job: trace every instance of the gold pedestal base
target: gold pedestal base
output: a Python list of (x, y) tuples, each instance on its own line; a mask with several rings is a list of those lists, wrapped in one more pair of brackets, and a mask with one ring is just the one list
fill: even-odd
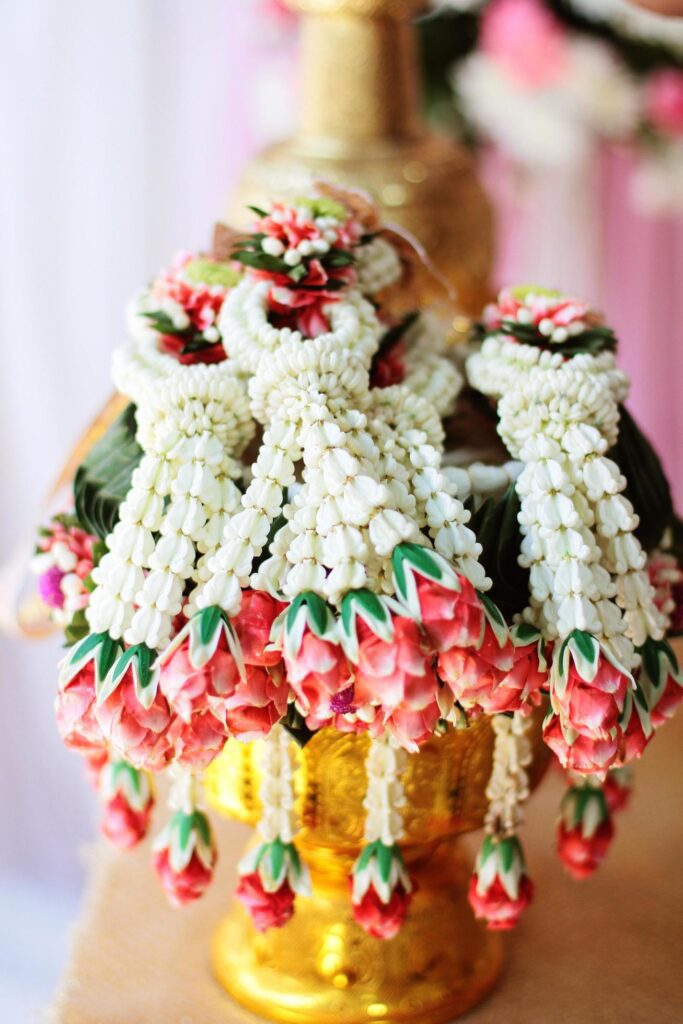
[(387, 942), (371, 938), (352, 920), (349, 889), (343, 884), (327, 885), (314, 877), (314, 896), (297, 899), (296, 913), (286, 927), (258, 935), (242, 908), (236, 905), (216, 933), (213, 948), (213, 967), (220, 982), (238, 1003), (267, 1019), (292, 1024), (353, 1024), (415, 1022), (422, 1024), (443, 1024), (470, 1009), (486, 995), (496, 982), (503, 962), (499, 937), (483, 929), (474, 919), (466, 898), (470, 867), (454, 840), (443, 844), (437, 854), (410, 867), (418, 886), (408, 918), (398, 936)]

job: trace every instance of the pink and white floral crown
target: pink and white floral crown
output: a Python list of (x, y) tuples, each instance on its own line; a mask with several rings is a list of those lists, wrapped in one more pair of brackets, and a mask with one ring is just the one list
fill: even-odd
[[(133, 302), (130, 312), (131, 340), (114, 354), (114, 383), (131, 404), (81, 465), (74, 483), (75, 519), (54, 524), (40, 543), (41, 592), (55, 607), (72, 609), (57, 701), (57, 719), (64, 743), (86, 755), (106, 804), (105, 832), (122, 845), (133, 845), (146, 831), (154, 799), (147, 772), (172, 771), (174, 815), (154, 846), (155, 866), (171, 898), (180, 904), (201, 895), (213, 872), (216, 848), (201, 800), (201, 774), (229, 741), (264, 739), (261, 844), (242, 864), (239, 893), (259, 927), (284, 924), (311, 882), (298, 852), (289, 743), (325, 727), (370, 734), (364, 849), (354, 867), (352, 897), (356, 917), (373, 935), (393, 935), (408, 911), (412, 884), (400, 853), (403, 766), (424, 742), (479, 715), (490, 715), (496, 737), (487, 830), (470, 895), (476, 911), (498, 928), (512, 924), (532, 893), (516, 833), (528, 784), (530, 710), (546, 703), (545, 739), (567, 769), (601, 794), (608, 773), (638, 754), (683, 693), (675, 659), (664, 638), (671, 619), (677, 564), (673, 555), (663, 601), (652, 586), (622, 463), (614, 460), (626, 381), (614, 366), (614, 336), (583, 304), (537, 289), (507, 291), (485, 314), (478, 347), (467, 362), (468, 383), (497, 403), (498, 431), (512, 459), (503, 465), (452, 467), (445, 451), (444, 418), (452, 413), (463, 384), (438, 321), (419, 311), (397, 317), (390, 301), (410, 271), (405, 250), (359, 197), (330, 191), (254, 210), (253, 230), (233, 237), (229, 258), (183, 255)], [(663, 500), (655, 548), (675, 517)]]

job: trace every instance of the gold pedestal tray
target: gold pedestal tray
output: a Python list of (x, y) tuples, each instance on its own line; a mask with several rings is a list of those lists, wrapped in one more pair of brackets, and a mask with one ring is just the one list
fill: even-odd
[[(296, 844), (311, 873), (313, 896), (297, 899), (295, 916), (284, 928), (258, 934), (243, 909), (235, 905), (215, 935), (212, 958), (217, 978), (240, 1004), (268, 1019), (295, 1024), (361, 1024), (372, 1021), (441, 1024), (474, 1006), (493, 987), (502, 965), (498, 938), (475, 921), (465, 896), (472, 864), (459, 848), (458, 835), (482, 826), (486, 805), (485, 791), (491, 769), (493, 735), (489, 719), (481, 718), (469, 727), (429, 741), (417, 754), (409, 756), (403, 779), (407, 802), (403, 812), (405, 837), (401, 844), (406, 863), (418, 886), (405, 926), (394, 939), (385, 942), (368, 936), (352, 919), (348, 876), (363, 842), (366, 736), (343, 735), (331, 729), (321, 730), (297, 756), (295, 786), (302, 829)], [(205, 774), (208, 799), (215, 808), (252, 826), (259, 820), (259, 744), (229, 743)], [(542, 743), (540, 711), (533, 722), (534, 759), (530, 771), (532, 785), (536, 785), (547, 766), (548, 752)]]
[[(231, 198), (228, 221), (244, 224), (246, 204), (256, 204), (276, 195), (296, 195), (306, 191), (317, 178), (369, 192), (378, 204), (384, 221), (396, 223), (416, 236), (437, 268), (457, 288), (459, 309), (477, 315), (488, 298), (493, 247), (491, 213), (470, 153), (446, 137), (430, 131), (422, 119), (416, 37), (410, 18), (426, 9), (425, 0), (287, 0), (301, 14), (301, 113), (298, 131), (292, 139), (273, 145), (249, 164), (240, 188)], [(422, 298), (443, 297), (443, 290), (425, 273), (421, 285)]]

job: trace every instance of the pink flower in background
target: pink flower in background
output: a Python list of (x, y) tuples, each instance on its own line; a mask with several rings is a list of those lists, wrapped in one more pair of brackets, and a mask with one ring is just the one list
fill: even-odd
[(646, 566), (650, 582), (655, 591), (655, 602), (659, 610), (666, 616), (674, 619), (678, 608), (677, 590), (683, 583), (683, 572), (676, 557), (672, 553), (655, 549), (648, 557)]
[(602, 785), (602, 789), (607, 805), (609, 811), (613, 814), (625, 809), (629, 802), (632, 788), (630, 782), (628, 769), (615, 769), (610, 771)]
[(375, 728), (371, 727), (371, 733), (375, 734), (378, 725), (387, 730), (404, 749), (410, 752), (417, 752), (420, 746), (433, 737), (435, 727), (441, 715), (439, 704), (434, 700), (424, 708), (417, 710), (404, 710), (400, 708), (393, 710), (383, 718), (379, 715), (375, 722)]
[(130, 849), (137, 845), (147, 833), (153, 805), (153, 798), (143, 810), (137, 810), (130, 805), (124, 794), (119, 792), (103, 805), (100, 828), (105, 838), (113, 844), (122, 849)]
[(319, 637), (307, 628), (304, 633), (300, 647), (295, 657), (289, 658), (285, 653), (285, 660), (288, 681), (295, 694), (310, 727), (315, 728), (329, 721), (335, 713), (331, 703), (334, 697), (348, 689), (352, 681), (351, 669), (340, 646)]
[(78, 673), (68, 682), (60, 682), (55, 707), (57, 726), (61, 739), (68, 748), (87, 754), (98, 754), (104, 746), (103, 732), (95, 713), (95, 669), (93, 661), (88, 661)]
[(226, 288), (216, 284), (208, 284), (188, 280), (184, 273), (188, 265), (194, 262), (197, 258), (193, 253), (180, 253), (168, 271), (163, 272), (154, 280), (150, 292), (151, 306), (157, 301), (162, 309), (171, 302), (184, 312), (188, 327), (202, 333), (215, 324), (226, 294)]
[(557, 847), (558, 855), (566, 871), (575, 879), (583, 879), (592, 875), (605, 858), (614, 835), (614, 828), (611, 820), (608, 816), (590, 835), (586, 834), (582, 822), (577, 823), (574, 827), (568, 828), (562, 820), (557, 827)]
[(265, 890), (261, 876), (257, 870), (249, 874), (241, 876), (235, 892), (236, 896), (248, 910), (255, 928), (260, 932), (264, 932), (273, 927), (278, 928), (286, 924), (293, 916), (294, 910), (295, 894), (286, 880), (275, 892), (269, 892)]
[(563, 77), (567, 71), (570, 58), (570, 50), (567, 31), (546, 7), (538, 0), (496, 0), (484, 10), (479, 46), (486, 54), (494, 59), (514, 78), (529, 88), (538, 88), (552, 84)]
[(563, 767), (584, 774), (603, 775), (614, 762), (619, 752), (620, 738), (616, 736), (607, 736), (597, 739), (579, 735), (570, 743), (565, 736), (558, 715), (553, 715), (544, 726), (543, 735), (544, 741), (556, 755)]
[(359, 651), (355, 677), (355, 699), (358, 705), (367, 704), (380, 704), (388, 715), (395, 710), (406, 711), (421, 711), (435, 703), (437, 687), (436, 675), (427, 657), (424, 643), (417, 625), (413, 620), (398, 616), (393, 619), (394, 634), (392, 640), (387, 642), (376, 636), (361, 619), (358, 626)]
[(648, 120), (658, 129), (664, 133), (677, 136), (683, 136), (683, 71), (672, 68), (667, 68), (653, 73), (649, 78), (645, 86), (645, 109)]
[(422, 627), (429, 641), (436, 651), (446, 651), (454, 647), (469, 647), (479, 643), (484, 623), (484, 615), (481, 602), (472, 584), (463, 576), (459, 575), (460, 592), (442, 586), (437, 582), (418, 575), (416, 580)]
[(212, 880), (213, 874), (213, 866), (206, 866), (198, 854), (194, 851), (186, 866), (181, 871), (175, 871), (170, 860), (168, 847), (156, 850), (153, 854), (153, 865), (168, 899), (175, 907), (181, 907), (201, 897)]
[(489, 930), (510, 930), (516, 926), (522, 913), (532, 901), (534, 889), (532, 881), (525, 874), (521, 881), (517, 897), (511, 897), (498, 876), (486, 889), (480, 889), (478, 876), (475, 872), (470, 881), (468, 896), (469, 902), (477, 918), (486, 921)]
[(87, 606), (89, 593), (83, 582), (93, 570), (93, 550), (97, 539), (82, 529), (70, 523), (68, 517), (56, 517), (43, 532), (33, 562), (33, 569), (39, 575), (38, 588), (41, 599), (52, 609), (63, 614), (58, 617), (67, 623), (76, 612)]

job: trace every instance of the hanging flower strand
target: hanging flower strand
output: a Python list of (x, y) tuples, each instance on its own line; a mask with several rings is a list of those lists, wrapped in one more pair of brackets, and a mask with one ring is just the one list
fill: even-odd
[(276, 725), (263, 742), (262, 768), (263, 776), (260, 792), (262, 814), (258, 829), (263, 841), (246, 855), (239, 864), (239, 882), (235, 894), (247, 909), (257, 930), (264, 931), (272, 927), (282, 927), (293, 916), (296, 895), (310, 895), (311, 890), (309, 873), (292, 840), (297, 829), (290, 752), (291, 737), (282, 726)]
[(172, 905), (180, 907), (201, 897), (212, 879), (217, 858), (215, 842), (208, 818), (201, 808), (202, 790), (200, 781), (190, 772), (183, 769), (173, 768), (174, 779), (168, 805), (174, 812), (168, 824), (153, 843), (153, 865), (168, 899)]
[(351, 879), (353, 915), (356, 921), (372, 936), (383, 939), (393, 938), (399, 931), (408, 912), (414, 887), (405, 865), (398, 843), (404, 833), (401, 811), (406, 801), (400, 777), (408, 757), (387, 732), (380, 737), (372, 739), (366, 761), (367, 787), (363, 805), (367, 812), (365, 826), (366, 845), (353, 866)]
[(516, 833), (522, 821), (522, 805), (529, 795), (529, 781), (526, 769), (531, 761), (531, 746), (528, 736), (531, 719), (517, 712), (511, 716), (498, 714), (491, 719), (495, 737), (492, 772), (486, 792), (489, 804), (485, 821), (486, 836), (479, 852), (469, 889), (469, 900), (476, 917), (485, 920), (489, 929), (506, 930), (515, 926), (521, 914), (531, 901), (533, 894), (533, 884), (528, 876), (522, 848)]

